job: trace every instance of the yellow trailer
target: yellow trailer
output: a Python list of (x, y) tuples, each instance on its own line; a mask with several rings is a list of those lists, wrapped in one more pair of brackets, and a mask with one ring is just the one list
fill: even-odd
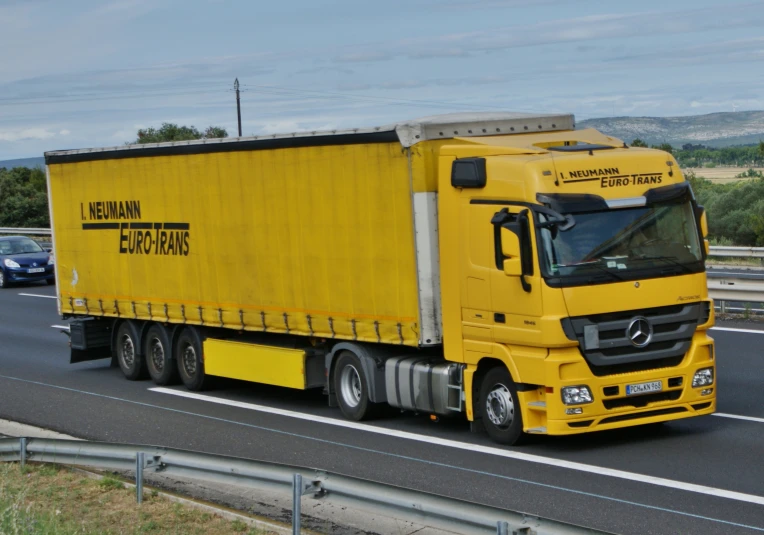
[[(705, 285), (702, 211), (669, 154), (631, 147), (592, 130), (576, 131), (571, 115), (490, 114), (439, 116), (378, 128), (50, 152), (46, 154), (60, 313), (77, 319), (72, 324), (72, 362), (112, 356), (130, 380), (148, 375), (160, 385), (180, 380), (191, 389), (204, 388), (213, 375), (297, 388), (321, 387), (349, 418), (366, 418), (378, 402), (434, 414), (464, 413), (469, 421), (482, 422), (494, 439), (512, 444), (525, 432), (564, 434), (706, 414), (714, 410), (713, 343), (705, 334), (713, 319)], [(632, 256), (636, 234), (652, 233), (641, 257)], [(636, 332), (648, 340), (641, 346), (628, 341)], [(662, 239), (674, 243), (673, 252), (657, 246)]]

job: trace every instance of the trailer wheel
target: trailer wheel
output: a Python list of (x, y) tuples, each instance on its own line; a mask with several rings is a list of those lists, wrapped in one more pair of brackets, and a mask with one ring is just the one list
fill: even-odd
[(368, 391), (367, 380), (359, 358), (349, 351), (344, 351), (339, 356), (334, 373), (334, 388), (341, 411), (346, 418), (357, 421), (367, 419), (374, 416), (376, 405), (370, 401)]
[(499, 366), (489, 370), (482, 380), (479, 399), (482, 422), (490, 438), (499, 443), (507, 445), (514, 445), (520, 443), (524, 437), (522, 414), (515, 384), (506, 368)]
[(144, 359), (141, 356), (139, 350), (139, 336), (138, 331), (135, 325), (132, 321), (124, 321), (120, 325), (117, 331), (116, 340), (116, 350), (117, 362), (125, 377), (129, 380), (137, 380), (144, 379), (146, 375), (146, 367)]
[(177, 382), (178, 374), (178, 369), (174, 359), (170, 340), (166, 330), (162, 325), (154, 324), (147, 330), (145, 341), (144, 353), (149, 374), (154, 382), (158, 385), (168, 385)]
[(186, 327), (181, 333), (177, 341), (175, 349), (175, 357), (179, 374), (182, 382), (189, 390), (196, 391), (204, 390), (209, 385), (209, 378), (204, 371), (202, 342), (196, 330), (190, 327)]

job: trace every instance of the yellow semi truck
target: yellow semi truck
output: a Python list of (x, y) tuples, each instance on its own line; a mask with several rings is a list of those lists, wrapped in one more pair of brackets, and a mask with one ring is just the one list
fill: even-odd
[(489, 114), (444, 115), (377, 128), (140, 145), (46, 153), (60, 314), (71, 319), (71, 362), (112, 357), (130, 380), (150, 376), (160, 386), (180, 380), (188, 389), (201, 390), (216, 376), (300, 389), (320, 388), (348, 419), (368, 419), (381, 404), (432, 415), (460, 415), (501, 443), (514, 444), (528, 434), (566, 435), (710, 414), (716, 409), (714, 345), (707, 333), (714, 320), (705, 277), (706, 217), (670, 153), (634, 147), (593, 130), (575, 130), (573, 115)]

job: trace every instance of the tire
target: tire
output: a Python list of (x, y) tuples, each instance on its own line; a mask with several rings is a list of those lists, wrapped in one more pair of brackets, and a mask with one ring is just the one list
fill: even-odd
[(55, 285), (55, 278), (50, 278), (52, 279), (46, 279), (46, 283), (48, 286)]
[(144, 341), (144, 352), (148, 373), (155, 384), (162, 386), (173, 384), (178, 381), (178, 369), (173, 355), (171, 343), (166, 329), (161, 324), (153, 324), (147, 331)]
[(202, 341), (196, 329), (189, 327), (185, 327), (175, 343), (174, 353), (180, 378), (186, 388), (192, 391), (200, 391), (204, 390), (209, 386), (210, 378), (204, 372)]
[(147, 375), (145, 361), (139, 353), (139, 336), (138, 329), (132, 321), (124, 321), (119, 325), (116, 337), (115, 350), (118, 364), (124, 375), (127, 379), (132, 381), (144, 379)]
[(515, 445), (521, 443), (526, 436), (523, 432), (523, 420), (516, 387), (508, 371), (502, 366), (490, 369), (484, 377), (480, 387), (479, 401), (480, 405), (480, 412), (483, 424), (490, 438), (496, 442), (506, 445)]
[(378, 405), (370, 402), (368, 390), (368, 382), (359, 358), (349, 351), (344, 351), (339, 355), (334, 373), (334, 389), (340, 409), (345, 417), (351, 420), (360, 421), (376, 416)]
[(0, 289), (8, 288), (10, 284), (6, 278), (4, 271), (0, 268)]

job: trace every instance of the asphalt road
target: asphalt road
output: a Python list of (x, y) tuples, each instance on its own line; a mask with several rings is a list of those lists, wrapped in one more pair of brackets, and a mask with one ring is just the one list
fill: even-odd
[[(392, 413), (370, 425), (346, 427), (337, 409), (329, 408), (320, 392), (304, 392), (224, 380), (200, 398), (179, 397), (185, 392), (180, 386), (157, 392), (152, 382), (129, 382), (105, 360), (69, 366), (67, 338), (51, 326), (62, 323), (55, 310), (52, 287), (34, 286), (0, 290), (0, 417), (39, 426), (87, 439), (159, 445), (319, 468), (615, 532), (631, 534), (668, 533), (764, 533), (764, 353), (764, 332), (711, 331), (717, 342), (718, 414), (653, 426), (567, 437), (536, 437), (530, 445), (516, 448), (499, 448), (484, 435), (471, 434), (465, 420), (457, 419), (432, 423), (424, 416)], [(750, 324), (726, 324), (719, 327), (756, 331)]]

